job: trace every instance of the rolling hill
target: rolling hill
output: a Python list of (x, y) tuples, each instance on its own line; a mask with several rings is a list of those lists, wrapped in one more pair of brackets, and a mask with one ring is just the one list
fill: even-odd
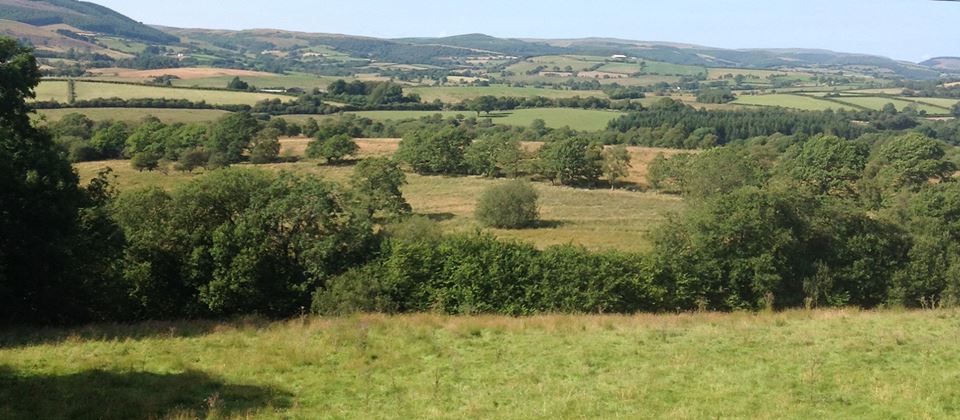
[(937, 57), (920, 63), (920, 65), (941, 71), (950, 72), (960, 72), (960, 57)]
[[(548, 55), (581, 55), (598, 56), (625, 55), (651, 61), (690, 66), (777, 70), (810, 69), (842, 70), (878, 77), (894, 77), (914, 79), (935, 79), (944, 73), (960, 73), (960, 58), (942, 57), (918, 64), (873, 55), (845, 53), (811, 49), (725, 49), (679, 43), (639, 41), (610, 38), (554, 39), (529, 39), (499, 38), (482, 34), (470, 34), (446, 37), (385, 39), (337, 34), (299, 32), (271, 29), (231, 30), (188, 29), (147, 26), (103, 6), (76, 0), (0, 0), (0, 18), (21, 24), (0, 24), (0, 33), (30, 40), (39, 49), (51, 45), (97, 51), (108, 46), (104, 43), (88, 39), (78, 32), (84, 31), (157, 45), (176, 46), (180, 52), (185, 48), (207, 58), (208, 63), (217, 63), (222, 56), (233, 56), (234, 60), (225, 65), (243, 65), (243, 56), (249, 59), (265, 54), (283, 58), (291, 56), (295, 59), (307, 54), (346, 61), (356, 60), (407, 65), (431, 65), (454, 69), (459, 59), (481, 55), (498, 55), (523, 58)], [(136, 49), (116, 53), (137, 53)]]
[(66, 24), (84, 31), (88, 31), (155, 43), (171, 43), (178, 42), (178, 38), (133, 20), (108, 8), (92, 3), (73, 0), (0, 0), (0, 15), (3, 19), (15, 21), (35, 26), (43, 26), (61, 24)]

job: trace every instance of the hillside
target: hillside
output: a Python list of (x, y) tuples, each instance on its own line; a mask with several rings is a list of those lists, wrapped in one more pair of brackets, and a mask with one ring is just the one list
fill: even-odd
[(920, 63), (920, 65), (941, 71), (952, 72), (960, 72), (960, 57), (937, 57)]
[(171, 43), (178, 42), (177, 38), (129, 18), (108, 8), (92, 3), (74, 0), (0, 0), (0, 17), (36, 26), (42, 26), (60, 24), (66, 24), (82, 30), (157, 43)]

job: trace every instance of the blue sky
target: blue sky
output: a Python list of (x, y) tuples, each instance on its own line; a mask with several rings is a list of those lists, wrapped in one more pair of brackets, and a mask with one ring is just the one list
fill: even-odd
[(904, 60), (919, 61), (936, 56), (960, 56), (960, 2), (920, 0), (770, 0), (765, 2), (740, 0), (689, 0), (627, 1), (591, 0), (574, 2), (537, 0), (442, 1), (438, 0), (272, 0), (92, 0), (145, 23), (173, 26), (229, 29), (270, 28), (384, 37), (441, 36), (469, 33), (483, 33), (503, 37), (547, 38), (613, 37), (639, 40), (680, 42), (727, 48), (821, 48), (839, 51), (876, 54)]

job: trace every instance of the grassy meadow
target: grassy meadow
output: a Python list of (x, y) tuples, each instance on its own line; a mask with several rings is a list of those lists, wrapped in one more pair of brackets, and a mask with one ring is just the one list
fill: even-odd
[[(677, 196), (647, 192), (601, 189), (587, 190), (537, 183), (536, 188), (540, 195), (541, 218), (546, 222), (542, 228), (518, 230), (486, 230), (501, 238), (520, 240), (542, 247), (572, 243), (594, 250), (617, 249), (628, 251), (644, 251), (650, 248), (649, 233), (666, 220), (669, 214), (682, 210), (684, 202)], [(484, 229), (474, 218), (476, 200), (486, 188), (507, 181), (472, 177), (447, 177), (407, 174), (408, 184), (403, 189), (404, 195), (417, 214), (425, 215), (439, 222), (446, 232), (471, 232)], [(140, 172), (131, 168), (128, 160), (79, 163), (75, 165), (84, 183), (108, 166), (114, 172), (116, 184), (121, 191), (153, 186), (171, 189), (203, 175), (201, 171), (194, 173), (185, 173), (171, 170), (166, 172)], [(312, 160), (294, 163), (282, 163), (257, 166), (262, 169), (315, 174), (337, 182), (346, 182), (353, 168), (349, 166), (324, 166)], [(677, 151), (643, 148), (630, 148), (633, 158), (632, 174), (624, 181), (642, 186), (645, 182), (646, 165), (659, 153), (671, 154)], [(394, 139), (359, 139), (360, 150), (359, 157), (392, 155), (399, 142)], [(308, 139), (283, 139), (282, 155), (292, 156), (303, 155)]]
[(514, 87), (503, 85), (494, 85), (489, 87), (455, 86), (409, 87), (404, 89), (405, 92), (419, 94), (424, 102), (432, 102), (438, 99), (445, 103), (458, 103), (481, 96), (512, 97), (536, 97), (557, 98), (588, 97), (607, 97), (602, 91), (547, 89), (528, 87)]
[(853, 109), (854, 107), (845, 107), (841, 104), (808, 96), (796, 94), (767, 94), (763, 95), (745, 95), (739, 96), (732, 104), (739, 105), (762, 106), (791, 108), (803, 110), (822, 111), (829, 109), (839, 110), (848, 108)]
[(917, 98), (903, 99), (879, 96), (875, 97), (867, 96), (841, 96), (833, 99), (838, 101), (855, 105), (861, 107), (874, 110), (882, 110), (885, 105), (891, 103), (895, 105), (898, 110), (902, 110), (907, 107), (913, 105), (918, 111), (925, 111), (930, 115), (949, 114), (949, 107), (942, 107), (928, 103), (918, 102), (920, 101), (934, 99), (932, 98)]
[(135, 122), (141, 121), (145, 116), (154, 116), (166, 123), (188, 123), (212, 121), (230, 113), (226, 111), (201, 109), (197, 110), (160, 108), (65, 108), (61, 109), (49, 109), (37, 110), (37, 118), (44, 118), (49, 122), (57, 122), (65, 115), (73, 113), (80, 113), (95, 121), (112, 120)]
[[(77, 100), (86, 100), (117, 97), (123, 99), (157, 98), (178, 99), (184, 99), (196, 102), (205, 101), (211, 104), (241, 104), (252, 105), (262, 100), (279, 98), (284, 101), (292, 99), (290, 96), (261, 93), (223, 91), (201, 90), (182, 88), (167, 88), (154, 86), (76, 81), (75, 86)], [(36, 90), (36, 101), (52, 101), (67, 102), (67, 81), (51, 81), (47, 80), (40, 83)]]
[[(494, 124), (521, 126), (529, 126), (535, 119), (542, 119), (549, 128), (560, 128), (566, 126), (576, 130), (593, 131), (605, 129), (610, 121), (624, 114), (619, 112), (603, 110), (592, 110), (573, 108), (531, 108), (485, 114), (481, 114), (479, 118), (491, 118)], [(377, 121), (415, 119), (439, 114), (446, 118), (462, 115), (466, 117), (475, 117), (477, 113), (470, 111), (362, 111), (350, 113)], [(311, 117), (316, 119), (331, 118), (331, 116), (296, 115), (280, 116), (291, 121), (302, 121)]]
[(910, 312), (833, 310), (758, 313), (611, 316), (449, 317), (428, 314), (404, 316), (365, 315), (346, 318), (303, 318), (278, 322), (246, 319), (229, 322), (156, 322), (133, 325), (96, 325), (70, 329), (0, 330), (0, 418), (22, 418), (564, 418), (950, 418), (960, 416), (960, 395), (957, 391), (960, 351), (954, 343), (960, 313), (948, 310)]

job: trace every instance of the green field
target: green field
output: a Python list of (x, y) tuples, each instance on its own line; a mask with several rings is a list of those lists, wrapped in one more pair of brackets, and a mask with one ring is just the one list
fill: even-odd
[(405, 92), (419, 94), (424, 102), (431, 102), (438, 99), (446, 103), (458, 103), (481, 96), (512, 97), (535, 97), (540, 96), (548, 98), (595, 97), (607, 97), (602, 91), (576, 90), (546, 89), (528, 87), (514, 87), (503, 85), (494, 85), (487, 87), (453, 87), (449, 86), (427, 87), (409, 87), (404, 89)]
[[(618, 112), (569, 108), (533, 108), (502, 112), (493, 112), (489, 116), (495, 124), (500, 124), (520, 126), (528, 126), (536, 119), (543, 119), (549, 128), (558, 128), (566, 126), (576, 130), (593, 131), (605, 129), (609, 121), (623, 114)], [(476, 116), (475, 112), (465, 111), (362, 111), (355, 114), (376, 120), (399, 120), (440, 114), (448, 117), (463, 115), (467, 117)], [(481, 114), (481, 118), (487, 118), (488, 114)]]
[[(265, 88), (278, 87), (291, 88), (298, 87), (306, 90), (310, 90), (316, 88), (325, 89), (333, 82), (339, 79), (352, 80), (348, 77), (344, 78), (327, 76), (320, 76), (304, 73), (289, 73), (291, 74), (268, 76), (240, 76), (241, 80), (259, 88)], [(229, 82), (233, 79), (233, 76), (220, 76), (216, 77), (197, 78), (187, 79), (172, 80), (173, 86), (188, 87), (217, 88), (225, 88)]]
[(274, 323), (252, 319), (229, 322), (159, 322), (131, 325), (96, 325), (72, 329), (21, 329), (0, 331), (0, 417), (7, 418), (545, 418), (953, 418), (960, 416), (960, 395), (957, 391), (960, 351), (954, 341), (960, 316), (954, 310), (914, 312), (800, 311), (772, 314), (710, 314), (615, 316), (542, 316), (530, 318), (363, 315), (349, 318), (304, 318)]
[(617, 73), (631, 74), (639, 72), (658, 75), (672, 75), (691, 76), (707, 72), (705, 68), (696, 66), (689, 66), (659, 62), (651, 61), (645, 61), (643, 67), (638, 63), (612, 63), (606, 64), (598, 69), (598, 71)]
[(517, 63), (508, 67), (507, 70), (520, 74), (523, 74), (536, 68), (539, 66), (543, 66), (547, 67), (546, 71), (553, 71), (554, 67), (559, 68), (563, 72), (567, 66), (572, 67), (572, 71), (582, 71), (604, 62), (605, 58), (601, 57), (585, 57), (563, 56), (538, 56)]
[(842, 96), (833, 99), (843, 102), (874, 110), (881, 110), (887, 104), (891, 103), (895, 105), (898, 110), (902, 110), (908, 106), (913, 105), (919, 110), (923, 110), (932, 115), (943, 114), (949, 114), (949, 109), (936, 106), (913, 102), (905, 100), (887, 97), (851, 96)]
[(810, 76), (806, 73), (794, 72), (772, 70), (752, 69), (724, 68), (708, 68), (707, 71), (708, 79), (713, 80), (720, 79), (729, 74), (734, 76), (741, 75), (747, 77), (747, 80), (755, 83), (758, 79), (765, 81), (769, 76), (776, 75), (783, 75), (783, 74), (799, 76)]
[[(732, 104), (739, 105), (766, 106), (791, 108), (803, 110), (813, 110), (820, 111), (830, 109), (836, 110), (845, 108), (844, 106), (836, 103), (808, 96), (789, 94), (768, 94), (766, 95), (745, 95), (739, 96)], [(845, 107), (849, 109), (854, 107)]]
[(80, 108), (68, 109), (52, 109), (38, 110), (36, 115), (44, 117), (50, 122), (58, 121), (65, 115), (73, 113), (80, 113), (95, 121), (112, 120), (136, 122), (141, 120), (148, 115), (156, 117), (166, 123), (183, 123), (202, 122), (216, 120), (229, 112), (218, 110), (208, 110), (141, 108)]
[[(259, 93), (201, 90), (181, 88), (168, 88), (127, 84), (86, 82), (78, 81), (76, 85), (76, 99), (81, 100), (116, 97), (124, 99), (155, 98), (184, 99), (196, 102), (203, 101), (212, 104), (241, 104), (252, 105), (262, 100), (278, 98), (285, 101), (293, 99), (289, 96)], [(36, 89), (36, 100), (40, 101), (55, 100), (61, 102), (67, 102), (67, 81), (43, 81)]]
[(949, 110), (953, 105), (957, 104), (960, 100), (957, 99), (945, 98), (913, 97), (904, 97), (903, 100), (915, 102), (924, 104), (928, 104), (943, 108)]

